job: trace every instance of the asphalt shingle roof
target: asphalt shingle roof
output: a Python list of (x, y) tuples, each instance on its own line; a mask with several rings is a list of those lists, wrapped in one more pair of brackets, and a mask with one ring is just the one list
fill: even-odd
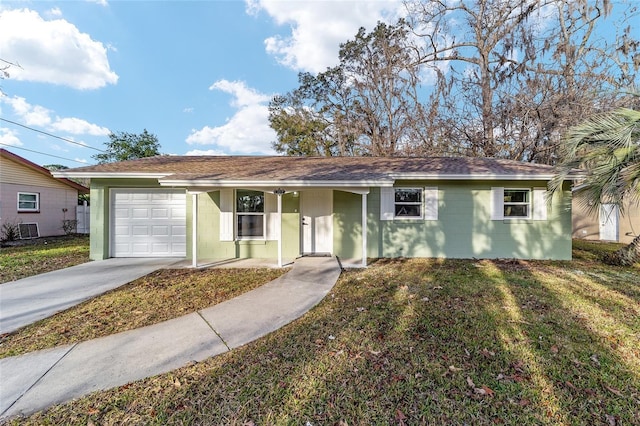
[(84, 167), (68, 170), (68, 172), (98, 174), (152, 173), (167, 174), (163, 179), (178, 180), (206, 180), (307, 181), (354, 181), (388, 179), (395, 175), (436, 176), (443, 178), (450, 176), (518, 176), (522, 178), (554, 174), (551, 166), (498, 159), (450, 157), (310, 157), (258, 156), (158, 156), (134, 160)]

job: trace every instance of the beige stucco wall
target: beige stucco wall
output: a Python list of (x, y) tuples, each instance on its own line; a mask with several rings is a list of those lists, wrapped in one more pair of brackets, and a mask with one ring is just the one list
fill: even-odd
[[(50, 178), (27, 167), (4, 158), (0, 157), (0, 224), (8, 222), (15, 223), (38, 223), (39, 232), (41, 236), (65, 235), (62, 226), (64, 219), (75, 219), (75, 211), (78, 201), (78, 195), (77, 190), (54, 179)], [(18, 213), (17, 208), (17, 196), (18, 192), (40, 193), (40, 211), (36, 213)]]
[[(600, 240), (599, 225), (599, 214), (598, 210), (591, 212), (574, 198), (573, 203), (572, 212), (573, 238), (578, 238), (590, 240)], [(627, 244), (631, 242), (636, 235), (640, 234), (640, 205), (636, 203), (627, 202), (619, 218), (619, 242)]]

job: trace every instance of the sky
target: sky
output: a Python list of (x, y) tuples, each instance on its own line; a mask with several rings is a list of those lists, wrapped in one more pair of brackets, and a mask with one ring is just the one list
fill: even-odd
[(378, 21), (395, 22), (405, 9), (398, 0), (304, 0), (136, 1), (99, 0), (93, 1), (4, 1), (0, 3), (0, 59), (20, 65), (7, 68), (10, 77), (0, 80), (0, 146), (41, 165), (58, 164), (73, 168), (96, 163), (92, 156), (103, 150), (111, 132), (141, 133), (145, 129), (157, 136), (163, 154), (188, 155), (270, 155), (276, 136), (268, 123), (268, 103), (273, 96), (297, 88), (297, 74), (302, 71), (317, 73), (337, 64), (339, 44), (353, 38), (360, 27), (371, 30)]

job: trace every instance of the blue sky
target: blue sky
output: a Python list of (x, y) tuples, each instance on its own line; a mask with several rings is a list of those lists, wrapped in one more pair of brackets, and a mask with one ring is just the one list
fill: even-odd
[[(270, 146), (276, 135), (268, 126), (268, 101), (275, 94), (288, 92), (297, 86), (297, 73), (301, 71), (319, 72), (337, 63), (339, 43), (352, 38), (361, 26), (371, 30), (378, 20), (395, 21), (402, 9), (401, 2), (379, 0), (357, 1), (234, 0), (220, 1), (5, 1), (0, 4), (0, 58), (20, 64), (21, 68), (10, 67), (10, 78), (1, 80), (0, 118), (102, 150), (110, 131), (142, 132), (144, 128), (158, 136), (162, 152), (170, 154), (274, 154)], [(61, 164), (72, 167), (95, 163), (92, 157), (97, 151), (0, 120), (0, 146), (39, 164)]]

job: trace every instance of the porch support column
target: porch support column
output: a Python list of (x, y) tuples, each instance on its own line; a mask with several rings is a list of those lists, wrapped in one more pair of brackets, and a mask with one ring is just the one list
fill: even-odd
[(198, 232), (198, 213), (197, 215), (198, 207), (198, 195), (201, 192), (193, 192), (189, 191), (192, 197), (192, 267), (195, 268), (198, 266), (197, 238)]
[(362, 267), (367, 267), (367, 193), (364, 193), (361, 195), (362, 199)]
[(278, 248), (278, 267), (283, 267), (282, 250), (282, 196), (285, 192), (285, 190), (280, 188), (273, 191), (277, 196), (277, 204), (278, 224), (277, 241), (278, 245), (277, 250)]

